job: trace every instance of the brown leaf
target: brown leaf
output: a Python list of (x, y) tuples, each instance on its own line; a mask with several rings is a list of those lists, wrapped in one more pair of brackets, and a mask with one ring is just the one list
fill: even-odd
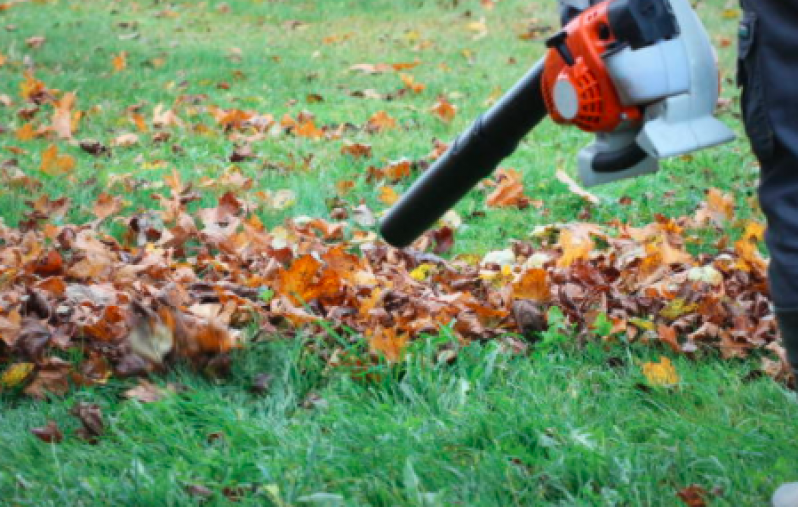
[(707, 493), (705, 489), (698, 485), (693, 484), (678, 491), (677, 495), (682, 502), (689, 507), (707, 507), (706, 499)]
[(79, 419), (83, 427), (78, 429), (76, 433), (78, 437), (92, 444), (96, 444), (99, 437), (103, 436), (105, 432), (105, 426), (101, 409), (97, 404), (85, 402), (78, 402), (69, 412)]
[(345, 141), (341, 149), (341, 153), (343, 154), (352, 156), (354, 158), (370, 158), (372, 155), (372, 149), (371, 145), (349, 142), (351, 141)]
[(531, 300), (519, 300), (513, 302), (512, 313), (514, 319), (520, 331), (528, 341), (536, 341), (537, 335), (547, 329), (547, 323), (543, 307)]
[(93, 213), (98, 220), (103, 220), (112, 215), (118, 214), (122, 208), (123, 202), (121, 196), (112, 196), (104, 192), (102, 192), (98, 197), (93, 207)]
[(127, 390), (123, 394), (126, 398), (136, 400), (142, 403), (153, 403), (159, 401), (165, 397), (166, 393), (165, 391), (146, 380), (140, 378), (139, 383), (136, 387)]
[(25, 42), (28, 47), (32, 49), (38, 49), (42, 47), (42, 45), (46, 42), (46, 38), (43, 36), (34, 36), (34, 37), (27, 38)]
[(79, 145), (82, 150), (92, 155), (97, 156), (102, 155), (106, 155), (110, 154), (109, 148), (105, 146), (100, 142), (96, 140), (92, 139), (85, 139), (80, 141)]
[(62, 432), (55, 421), (49, 420), (46, 426), (31, 429), (31, 433), (43, 442), (50, 443), (61, 443), (64, 437)]

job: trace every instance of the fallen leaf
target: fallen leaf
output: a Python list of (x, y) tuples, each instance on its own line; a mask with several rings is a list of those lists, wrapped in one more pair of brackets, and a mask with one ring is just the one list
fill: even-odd
[(111, 145), (119, 147), (128, 147), (133, 146), (139, 143), (139, 138), (137, 134), (133, 133), (128, 133), (117, 136), (113, 141)]
[(61, 443), (64, 437), (62, 432), (55, 421), (50, 420), (45, 427), (31, 428), (31, 433), (43, 442), (50, 443)]
[(593, 194), (585, 190), (573, 180), (570, 176), (560, 169), (558, 169), (556, 173), (556, 178), (561, 182), (567, 185), (569, 191), (577, 195), (589, 203), (595, 205), (600, 203), (600, 199)]
[(391, 187), (386, 186), (382, 186), (378, 188), (379, 194), (378, 199), (383, 203), (390, 206), (397, 202), (399, 198), (399, 196), (395, 190)]
[(112, 65), (114, 72), (121, 72), (127, 68), (127, 52), (122, 50), (119, 54), (113, 55), (112, 60)]
[(446, 96), (440, 96), (435, 104), (429, 109), (433, 114), (441, 120), (445, 122), (451, 122), (455, 117), (457, 112), (457, 108), (447, 100)]
[(70, 411), (71, 414), (78, 418), (82, 426), (76, 433), (78, 437), (88, 442), (93, 444), (97, 443), (99, 437), (103, 436), (105, 432), (105, 425), (103, 419), (102, 412), (99, 406), (95, 404), (86, 402), (78, 402)]
[(153, 403), (159, 401), (164, 398), (167, 393), (162, 389), (158, 387), (146, 380), (140, 379), (138, 385), (124, 392), (125, 398), (129, 399), (136, 400), (142, 403)]
[(689, 507), (707, 507), (706, 499), (707, 493), (705, 489), (698, 485), (693, 484), (678, 491), (677, 495), (683, 503)]
[(650, 384), (655, 386), (671, 387), (679, 383), (679, 377), (669, 358), (662, 356), (659, 362), (647, 362), (642, 365), (642, 372)]
[(34, 364), (30, 363), (15, 363), (7, 368), (0, 377), (0, 386), (6, 388), (13, 388), (23, 383), (30, 375), (34, 369)]

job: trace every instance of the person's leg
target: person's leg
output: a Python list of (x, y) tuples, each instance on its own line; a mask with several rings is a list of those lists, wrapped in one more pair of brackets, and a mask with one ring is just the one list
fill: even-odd
[(783, 342), (794, 372), (798, 372), (798, 85), (798, 2), (779, 0), (745, 0), (739, 40), (739, 79), (743, 89), (742, 105), (744, 122), (753, 150), (761, 165), (761, 178), (759, 190), (760, 203), (767, 220), (766, 242), (770, 253), (769, 283)]
[[(798, 36), (798, 2), (781, 0), (743, 0), (744, 13), (739, 36), (739, 81), (743, 88), (742, 107), (745, 126), (753, 150), (761, 165), (761, 177), (759, 191), (760, 203), (767, 220), (766, 241), (771, 257), (768, 274), (771, 296), (774, 304), (781, 337), (794, 373), (798, 378)], [(771, 499), (773, 507), (798, 507), (798, 482), (781, 485)]]

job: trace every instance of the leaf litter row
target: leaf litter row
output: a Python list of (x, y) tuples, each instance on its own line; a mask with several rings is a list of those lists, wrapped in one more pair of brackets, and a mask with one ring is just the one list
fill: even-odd
[[(694, 217), (662, 218), (644, 227), (613, 224), (570, 223), (541, 227), (528, 239), (484, 256), (462, 255), (448, 260), (439, 256), (451, 249), (461, 220), (454, 212), (407, 250), (396, 250), (380, 242), (372, 230), (375, 214), (366, 206), (339, 199), (330, 219), (297, 217), (269, 230), (256, 214), (263, 207), (288, 207), (293, 199), (291, 193), (250, 192), (254, 183), (234, 167), (215, 179), (184, 182), (175, 172), (165, 178), (168, 194), (154, 194), (154, 208), (125, 216), (121, 197), (102, 193), (91, 210), (95, 220), (85, 224), (62, 224), (71, 201), (43, 195), (26, 203), (30, 209), (16, 228), (0, 224), (0, 344), (1, 386), (39, 398), (66, 393), (70, 386), (104, 384), (111, 376), (140, 378), (182, 359), (208, 372), (223, 372), (229, 365), (229, 352), (263, 336), (315, 336), (328, 345), (317, 351), (333, 365), (348, 361), (338, 338), (368, 342), (370, 354), (355, 361), (399, 361), (408, 342), (447, 327), (459, 342), (497, 340), (522, 353), (546, 327), (547, 308), (559, 306), (579, 339), (628, 340), (663, 344), (677, 353), (696, 355), (703, 349), (716, 349), (724, 358), (745, 357), (754, 349), (768, 348), (773, 359), (764, 358), (765, 371), (782, 380), (787, 374), (765, 283), (766, 263), (757, 252), (763, 227), (751, 221), (740, 239), (712, 254), (690, 255), (685, 248), (685, 231), (708, 226), (724, 229), (735, 219), (732, 198), (713, 188)], [(153, 142), (165, 142), (175, 131), (196, 134), (215, 129), (238, 144), (238, 161), (253, 159), (251, 144), (288, 135), (342, 142), (341, 153), (354, 157), (370, 156), (370, 147), (343, 138), (351, 129), (374, 133), (401, 127), (387, 114), (379, 111), (364, 125), (316, 126), (310, 113), (276, 120), (272, 115), (205, 105), (206, 97), (181, 96), (172, 108), (156, 106), (149, 124), (140, 116), (141, 104), (126, 111), (138, 133), (119, 134), (110, 144), (116, 148), (139, 144), (138, 134), (151, 133)], [(21, 84), (20, 126), (14, 134), (20, 142), (39, 137), (74, 143), (93, 156), (112, 156), (112, 148), (97, 140), (74, 141), (74, 136), (90, 112), (76, 110), (76, 94), (52, 90), (28, 72)], [(481, 185), (488, 207), (543, 207), (543, 203), (525, 196), (519, 172), (506, 168)], [(390, 205), (398, 195), (389, 185), (409, 178), (447, 148), (439, 142), (425, 161), (401, 161), (367, 171), (368, 181), (381, 182), (380, 201)], [(53, 144), (43, 152), (39, 173), (74, 177), (76, 161)], [(23, 170), (14, 159), (2, 163), (3, 183), (35, 191), (41, 186), (32, 170)], [(197, 189), (226, 189), (214, 208), (197, 208)], [(556, 177), (590, 205), (599, 201), (561, 172)], [(449, 122), (457, 110), (442, 97), (430, 112)], [(110, 220), (125, 230), (115, 238), (101, 231)], [(216, 126), (190, 122), (199, 114), (211, 117)], [(352, 189), (352, 182), (338, 182), (340, 194)], [(129, 191), (125, 174), (114, 176)]]

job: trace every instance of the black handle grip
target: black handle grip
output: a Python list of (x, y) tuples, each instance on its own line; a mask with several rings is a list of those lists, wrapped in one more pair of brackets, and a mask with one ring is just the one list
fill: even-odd
[(465, 132), (458, 137), (446, 153), (429, 168), (424, 173), (388, 212), (381, 222), (380, 231), (385, 241), (397, 247), (403, 247), (409, 245), (484, 178), (494, 171), (500, 162), (515, 151), (521, 139), (545, 117), (547, 112), (543, 98), (541, 84), (545, 61), (541, 58), (528, 73), (487, 112), (476, 120)]

